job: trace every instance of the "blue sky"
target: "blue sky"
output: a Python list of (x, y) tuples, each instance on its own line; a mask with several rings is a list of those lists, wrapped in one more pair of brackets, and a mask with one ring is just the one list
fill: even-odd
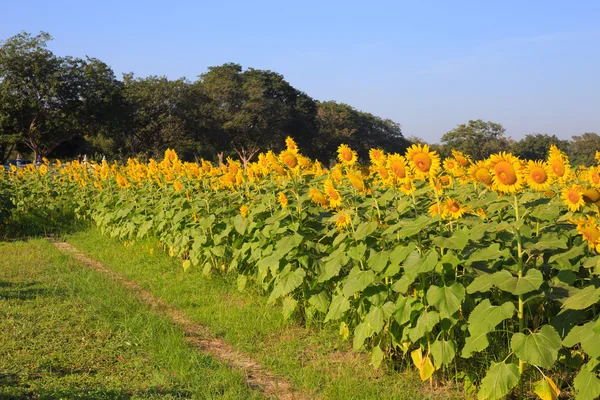
[(447, 131), (470, 119), (482, 119), (503, 123), (509, 136), (517, 139), (534, 132), (555, 134), (563, 139), (584, 132), (600, 132), (600, 1), (348, 1), (162, 1), (6, 1), (2, 5), (1, 39), (23, 30), (34, 33), (44, 30), (55, 36), (50, 48), (59, 55), (96, 57), (111, 65), (117, 74), (132, 71), (138, 76), (157, 75), (195, 80), (208, 66), (231, 62), (281, 73), (292, 85), (319, 100), (336, 100), (400, 123), (406, 136), (416, 135), (434, 143)]

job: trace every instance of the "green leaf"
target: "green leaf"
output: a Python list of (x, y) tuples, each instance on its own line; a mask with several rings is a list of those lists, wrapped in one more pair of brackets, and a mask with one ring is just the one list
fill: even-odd
[(370, 268), (376, 272), (381, 272), (387, 265), (390, 255), (390, 251), (380, 251), (378, 252), (373, 249), (371, 249), (369, 258), (367, 264)]
[(405, 297), (400, 295), (397, 300), (394, 312), (394, 319), (401, 325), (405, 324), (406, 322), (410, 321), (410, 317), (413, 310), (412, 304), (415, 300), (411, 297)]
[(303, 238), (302, 236), (297, 233), (291, 236), (287, 236), (279, 240), (276, 244), (275, 249), (276, 247), (276, 252), (280, 254), (282, 258), (301, 243)]
[(452, 316), (459, 308), (465, 297), (465, 287), (456, 281), (449, 286), (438, 287), (434, 285), (430, 286), (427, 292), (427, 301), (439, 310), (441, 318), (447, 318)]
[(357, 268), (353, 268), (347, 278), (344, 285), (343, 290), (343, 294), (347, 297), (353, 296), (355, 292), (359, 292), (363, 290), (372, 283), (374, 282), (375, 278), (375, 274), (371, 270), (365, 271), (361, 271)]
[(486, 335), (490, 332), (478, 332), (472, 335), (465, 338), (465, 344), (462, 350), (461, 354), (463, 358), (470, 358), (473, 353), (481, 351), (485, 349), (489, 346), (489, 342)]
[(454, 358), (456, 353), (456, 344), (454, 340), (445, 341), (443, 340), (436, 340), (431, 346), (431, 353), (434, 359), (434, 363), (436, 368), (437, 369), (450, 364)]
[(391, 263), (393, 264), (397, 264), (398, 265), (405, 260), (408, 255), (415, 249), (415, 247), (414, 243), (410, 243), (409, 245), (405, 246), (397, 245), (391, 253), (389, 257)]
[(359, 261), (363, 258), (367, 248), (365, 243), (361, 242), (355, 246), (350, 246), (347, 251), (347, 255), (351, 258), (357, 261)]
[(557, 236), (556, 234), (545, 234), (534, 244), (530, 244), (526, 245), (526, 253), (541, 252), (547, 252), (548, 250), (559, 249), (567, 249), (568, 247), (566, 238)]
[(468, 242), (470, 236), (468, 228), (464, 228), (454, 232), (452, 236), (448, 238), (446, 238), (439, 236), (434, 238), (433, 243), (442, 248), (449, 249), (454, 249), (460, 251), (464, 249)]
[(525, 275), (519, 278), (513, 276), (508, 270), (502, 270), (493, 274), (494, 276), (494, 284), (500, 289), (515, 295), (519, 295), (528, 293), (532, 291), (538, 290), (544, 281), (542, 273), (538, 270), (534, 269), (529, 269)]
[(368, 322), (362, 322), (356, 326), (354, 333), (353, 347), (355, 351), (359, 350), (363, 345), (365, 340), (370, 337), (374, 334), (374, 330)]
[(494, 278), (493, 274), (484, 273), (484, 274), (477, 277), (473, 280), (469, 286), (467, 286), (466, 291), (467, 293), (472, 294), (478, 292), (486, 292), (490, 290), (494, 283)]
[(510, 249), (505, 249), (500, 252), (500, 244), (494, 243), (489, 246), (485, 248), (474, 251), (468, 258), (467, 261), (471, 263), (480, 261), (495, 260), (501, 257), (506, 258), (510, 257)]
[(344, 265), (343, 261), (345, 261), (341, 256), (336, 258), (328, 260), (330, 261), (325, 262), (317, 279), (317, 283), (325, 282), (338, 275), (340, 271), (342, 266)]
[(597, 345), (600, 343), (600, 335), (593, 330), (597, 322), (591, 321), (581, 326), (577, 326), (573, 327), (567, 336), (563, 340), (562, 344), (566, 347), (572, 347), (579, 343), (580, 343), (584, 351), (590, 356), (595, 358), (600, 357), (600, 346)]
[(600, 398), (600, 380), (595, 372), (591, 371), (587, 364), (581, 369), (579, 373), (575, 378), (573, 382), (575, 387), (576, 393), (575, 400), (594, 400)]
[[(398, 233), (398, 238), (402, 240), (408, 237), (413, 236), (419, 233), (425, 227), (435, 220), (427, 215), (422, 215), (415, 220), (410, 222), (407, 226), (403, 227)], [(436, 216), (435, 221), (439, 220), (439, 217)]]
[(419, 253), (415, 251), (410, 253), (405, 261), (403, 266), (405, 271), (405, 274), (412, 278), (416, 278), (420, 274), (429, 272), (435, 269), (438, 262), (438, 253), (434, 250), (430, 250), (425, 257), (421, 257)]
[(281, 274), (278, 275), (275, 286), (269, 297), (268, 302), (273, 302), (280, 297), (285, 296), (301, 285), (303, 281), (306, 274), (302, 268), (298, 268), (292, 272), (291, 270), (290, 263), (284, 269)]
[(544, 368), (550, 368), (554, 363), (558, 356), (558, 352), (562, 346), (560, 337), (554, 328), (549, 325), (544, 325), (538, 332), (527, 335), (520, 333), (514, 334), (511, 341), (511, 347), (519, 359), (527, 363)]
[(378, 369), (384, 357), (384, 353), (381, 349), (380, 346), (377, 346), (372, 349), (371, 354), (371, 362), (374, 368)]
[(425, 335), (425, 333), (432, 332), (435, 327), (439, 322), (440, 318), (438, 313), (434, 311), (426, 311), (421, 314), (417, 321), (416, 326), (408, 331), (410, 339), (414, 342), (416, 341)]
[(542, 379), (534, 384), (534, 392), (539, 396), (541, 400), (558, 400), (558, 396), (560, 395), (560, 391), (554, 382), (548, 377), (544, 376)]
[(243, 235), (247, 227), (248, 223), (247, 219), (238, 214), (234, 219), (234, 227), (238, 234)]
[(391, 315), (393, 311), (395, 306), (392, 302), (388, 302), (381, 307), (372, 307), (371, 309), (365, 318), (365, 321), (369, 323), (372, 327), (375, 333), (379, 333), (384, 328), (385, 322)]
[(341, 318), (346, 311), (350, 309), (350, 303), (343, 295), (338, 295), (333, 298), (331, 303), (329, 306), (329, 310), (325, 318), (324, 322), (328, 322), (330, 320), (337, 320)]
[(496, 363), (492, 362), (491, 366), (486, 375), (481, 382), (480, 388), (478, 394), (478, 400), (495, 400), (502, 399), (519, 383), (520, 375), (517, 365), (513, 363), (507, 364), (503, 362)]
[(189, 269), (191, 265), (191, 261), (188, 259), (189, 260), (184, 260), (182, 265), (184, 272), (188, 270)]
[(561, 308), (564, 310), (583, 310), (600, 301), (600, 290), (595, 288), (594, 286), (587, 286), (566, 299)]
[(298, 303), (295, 299), (288, 297), (284, 299), (283, 303), (283, 307), (282, 309), (284, 317), (284, 320), (287, 320), (293, 313)]
[(354, 236), (355, 240), (358, 241), (362, 240), (371, 234), (377, 229), (378, 225), (379, 224), (375, 221), (371, 221), (367, 222), (364, 222), (359, 225), (356, 229)]
[(309, 304), (315, 307), (319, 311), (323, 313), (327, 313), (331, 300), (330, 296), (325, 289), (320, 292), (312, 295), (308, 300)]
[(468, 320), (469, 326), (469, 332), (473, 335), (484, 332), (486, 333), (491, 331), (501, 322), (506, 319), (510, 318), (514, 315), (515, 309), (514, 304), (508, 301), (499, 306), (492, 306), (489, 299), (485, 299), (480, 303), (479, 303), (471, 313)]

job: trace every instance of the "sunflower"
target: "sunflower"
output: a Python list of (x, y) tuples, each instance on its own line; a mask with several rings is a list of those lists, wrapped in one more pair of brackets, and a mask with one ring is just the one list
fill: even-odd
[(413, 194), (416, 190), (416, 188), (412, 179), (405, 179), (400, 185), (399, 190), (403, 193), (407, 195), (409, 195)]
[(329, 199), (329, 206), (332, 208), (336, 208), (340, 206), (342, 201), (342, 198), (338, 191), (335, 188), (333, 182), (329, 179), (324, 182), (324, 191), (326, 195)]
[(298, 165), (298, 160), (297, 153), (294, 151), (289, 149), (285, 149), (287, 150), (282, 151), (279, 157), (282, 163), (286, 165), (288, 168), (293, 169)]
[(524, 179), (522, 173), (520, 160), (516, 157), (509, 153), (502, 152), (491, 156), (490, 155), (489, 164), (492, 174), (493, 186), (495, 190), (505, 193), (516, 193), (522, 189)]
[(338, 155), (338, 159), (342, 164), (346, 166), (353, 165), (357, 162), (357, 156), (356, 152), (351, 149), (350, 148), (350, 147), (344, 144), (342, 144), (338, 147), (337, 151)]
[(589, 249), (594, 249), (598, 252), (600, 252), (600, 231), (598, 227), (597, 222), (593, 217), (587, 215), (587, 218), (582, 218), (575, 220), (571, 220), (574, 224), (575, 222), (577, 230), (588, 243)]
[(573, 185), (570, 187), (566, 187), (562, 189), (561, 196), (563, 199), (563, 203), (568, 207), (570, 211), (574, 212), (580, 209), (585, 204), (582, 192), (578, 186)]
[(40, 175), (46, 175), (48, 171), (48, 168), (46, 164), (44, 164), (39, 167), (39, 171)]
[(567, 156), (562, 153), (556, 146), (552, 145), (550, 151), (548, 162), (554, 175), (561, 183), (565, 183), (568, 179), (570, 174), (570, 167)]
[(390, 175), (389, 174), (388, 169), (384, 166), (380, 166), (377, 168), (377, 172), (382, 180), (385, 181), (387, 181)]
[(442, 212), (440, 205), (438, 203), (434, 203), (428, 208), (428, 212), (431, 217), (433, 217), (437, 215), (440, 215)]
[(480, 207), (480, 208), (477, 209), (476, 214), (481, 218), (484, 220), (488, 217), (487, 216), (484, 209)]
[(324, 194), (320, 191), (318, 189), (310, 188), (309, 190), (309, 194), (311, 198), (312, 201), (326, 208), (329, 204), (329, 202)]
[(599, 164), (600, 162), (600, 151), (596, 151), (595, 154), (595, 158), (598, 162)]
[(335, 223), (335, 224), (338, 229), (342, 229), (349, 225), (351, 221), (349, 215), (344, 211), (346, 210), (341, 210), (334, 215)]
[(249, 212), (249, 207), (246, 205), (242, 205), (240, 208), (240, 213), (242, 217), (247, 217), (247, 216)]
[(455, 174), (455, 172), (458, 172), (461, 168), (459, 163), (453, 158), (446, 158), (443, 162), (443, 166), (445, 171), (449, 173)]
[(596, 203), (600, 201), (600, 193), (597, 189), (593, 188), (586, 188), (582, 193), (584, 201), (587, 203)]
[(354, 188), (360, 192), (364, 192), (366, 188), (365, 189), (365, 184), (363, 178), (360, 174), (350, 173), (348, 173), (347, 176), (348, 179)]
[(285, 140), (286, 146), (286, 147), (288, 151), (297, 152), (298, 148), (296, 143), (295, 143), (294, 139), (288, 136)]
[(551, 175), (550, 168), (546, 162), (540, 161), (533, 161), (529, 160), (527, 166), (525, 170), (525, 174), (527, 181), (528, 185), (533, 189), (537, 191), (544, 191), (548, 189), (552, 181)]
[(171, 149), (167, 149), (165, 152), (164, 156), (164, 160), (174, 161), (179, 159), (175, 151)]
[(279, 192), (278, 195), (278, 201), (280, 204), (282, 208), (286, 208), (288, 205), (288, 200), (284, 193), (283, 192)]
[(173, 183), (173, 187), (174, 187), (176, 191), (181, 191), (183, 188), (183, 184), (177, 180), (174, 180)]
[[(407, 177), (407, 168), (406, 159), (402, 156), (395, 153), (388, 156), (386, 165), (388, 170), (392, 173), (394, 178), (396, 181), (403, 182)], [(380, 168), (380, 176), (381, 174), (381, 170)]]
[(587, 174), (587, 180), (595, 187), (600, 188), (600, 168), (596, 167), (590, 167)]
[(460, 219), (467, 210), (467, 208), (461, 205), (458, 201), (454, 199), (449, 198), (444, 201), (443, 207), (443, 214), (453, 219)]
[(369, 151), (369, 155), (371, 163), (375, 165), (380, 165), (385, 162), (385, 154), (383, 150), (379, 149), (370, 149)]
[(406, 158), (415, 174), (417, 178), (424, 179), (430, 176), (434, 176), (439, 172), (441, 163), (439, 156), (435, 151), (431, 151), (427, 144), (419, 145), (421, 144), (414, 144), (406, 151)]
[(451, 150), (454, 157), (461, 167), (466, 168), (467, 168), (472, 164), (472, 160), (469, 156), (465, 156), (462, 152), (455, 150)]

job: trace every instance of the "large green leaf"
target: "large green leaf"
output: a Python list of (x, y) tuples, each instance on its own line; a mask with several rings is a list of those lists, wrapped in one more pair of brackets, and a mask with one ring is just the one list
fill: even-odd
[(585, 352), (592, 357), (600, 357), (600, 346), (597, 345), (600, 343), (600, 335), (593, 330), (597, 322), (591, 321), (581, 326), (576, 326), (571, 329), (568, 335), (564, 338), (562, 343), (566, 347), (572, 347), (579, 343), (580, 343)]
[(293, 249), (297, 247), (302, 241), (303, 237), (297, 233), (291, 236), (287, 236), (281, 239), (277, 242), (275, 247), (277, 253), (279, 253), (282, 257), (289, 253)]
[(390, 255), (390, 251), (383, 250), (378, 252), (373, 249), (371, 249), (370, 256), (367, 262), (367, 266), (376, 272), (381, 272), (387, 265)]
[(325, 282), (338, 275), (342, 267), (348, 259), (344, 260), (341, 256), (337, 258), (331, 259), (325, 262), (322, 267), (319, 275), (316, 282)]
[(562, 309), (567, 310), (583, 310), (600, 301), (600, 289), (597, 289), (593, 286), (587, 286), (566, 299), (562, 306)]
[(359, 350), (363, 345), (365, 340), (370, 337), (375, 333), (372, 326), (367, 322), (363, 322), (359, 324), (355, 327), (353, 345), (354, 350)]
[(500, 289), (515, 295), (519, 295), (528, 293), (532, 291), (538, 290), (544, 281), (542, 273), (538, 270), (534, 269), (529, 269), (525, 275), (519, 278), (513, 276), (509, 271), (504, 270), (494, 273), (494, 284)]
[(460, 251), (464, 249), (468, 242), (470, 237), (469, 231), (467, 228), (463, 228), (454, 232), (452, 236), (448, 238), (446, 238), (439, 236), (434, 238), (433, 243), (442, 248), (449, 249), (454, 249)]
[(441, 318), (451, 317), (459, 308), (465, 297), (465, 287), (456, 281), (449, 286), (438, 287), (434, 285), (430, 286), (427, 292), (427, 301), (439, 310)]
[(560, 337), (554, 328), (549, 325), (544, 325), (538, 332), (527, 335), (520, 333), (514, 334), (511, 341), (511, 347), (519, 359), (527, 363), (535, 365), (544, 368), (550, 368), (554, 363), (558, 356), (558, 352), (562, 346)]
[(456, 344), (454, 340), (445, 341), (443, 340), (436, 340), (431, 346), (430, 350), (433, 356), (436, 369), (438, 369), (442, 367), (450, 364), (454, 358), (456, 353)]
[(492, 362), (491, 366), (486, 375), (481, 382), (480, 388), (478, 394), (478, 400), (493, 400), (502, 399), (519, 383), (520, 375), (517, 365), (513, 363), (507, 364), (503, 362), (496, 363)]
[(296, 288), (301, 285), (303, 281), (306, 274), (302, 268), (298, 268), (292, 272), (289, 263), (284, 269), (281, 274), (278, 275), (275, 286), (269, 297), (268, 302), (274, 302), (278, 298), (286, 295), (293, 291)]
[(412, 278), (416, 278), (420, 274), (429, 272), (436, 268), (439, 258), (438, 253), (434, 250), (430, 250), (425, 257), (421, 257), (418, 252), (415, 251), (409, 254), (403, 266), (405, 271), (406, 275)]
[(336, 295), (338, 296), (333, 297), (332, 301), (329, 307), (329, 310), (325, 318), (324, 322), (328, 322), (330, 320), (336, 320), (342, 317), (346, 311), (350, 309), (350, 303), (345, 297), (341, 295)]
[(371, 234), (377, 229), (378, 225), (379, 224), (375, 221), (371, 221), (367, 222), (364, 222), (359, 225), (356, 229), (354, 236), (355, 240), (358, 241), (362, 240)]
[(440, 319), (438, 313), (434, 311), (426, 311), (421, 314), (417, 321), (416, 326), (408, 331), (410, 339), (414, 342), (416, 341), (425, 335), (425, 333), (432, 332), (435, 327), (438, 323)]
[(492, 274), (485, 273), (477, 277), (469, 285), (466, 289), (467, 293), (472, 294), (478, 292), (486, 292), (490, 290), (494, 283), (494, 275)]
[[(398, 232), (398, 239), (404, 239), (408, 237), (416, 235), (421, 232), (422, 229), (434, 221), (435, 220), (427, 215), (421, 215), (421, 216), (404, 227)], [(438, 217), (436, 220), (440, 218)]]
[(515, 309), (513, 302), (506, 302), (499, 306), (493, 306), (489, 299), (485, 299), (480, 303), (479, 303), (471, 313), (468, 320), (469, 326), (469, 332), (473, 335), (482, 332), (490, 332), (501, 322), (506, 319), (510, 318), (514, 315)]
[(595, 372), (591, 371), (587, 364), (581, 369), (579, 373), (575, 378), (573, 382), (575, 387), (576, 393), (575, 400), (594, 400), (600, 398), (600, 380)]
[(471, 263), (479, 261), (495, 260), (499, 258), (507, 258), (511, 255), (509, 249), (505, 249), (500, 252), (500, 246), (498, 243), (494, 243), (489, 246), (485, 248), (476, 250), (467, 258), (467, 262)]
[(362, 271), (357, 268), (353, 268), (347, 278), (344, 285), (343, 290), (343, 294), (347, 297), (353, 296), (355, 292), (359, 292), (363, 290), (368, 286), (375, 281), (375, 275), (372, 270)]
[(486, 335), (490, 332), (478, 332), (465, 338), (465, 344), (462, 350), (461, 354), (463, 358), (470, 358), (473, 353), (485, 350), (489, 346), (489, 342)]
[(365, 321), (369, 323), (372, 327), (375, 333), (379, 333), (383, 329), (385, 322), (391, 315), (395, 307), (394, 303), (389, 302), (380, 307), (372, 307), (371, 309), (365, 318)]
[(398, 323), (398, 324), (402, 325), (409, 321), (413, 309), (412, 305), (415, 300), (411, 297), (405, 297), (400, 295), (397, 300), (396, 305), (394, 312), (394, 318)]

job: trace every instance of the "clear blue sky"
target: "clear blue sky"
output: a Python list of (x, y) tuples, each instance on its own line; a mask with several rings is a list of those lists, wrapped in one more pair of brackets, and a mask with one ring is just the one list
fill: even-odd
[(157, 75), (195, 80), (208, 66), (231, 62), (281, 73), (292, 85), (319, 100), (336, 100), (400, 123), (406, 136), (414, 135), (435, 142), (448, 130), (470, 119), (482, 119), (503, 123), (509, 136), (518, 139), (531, 132), (555, 134), (563, 138), (589, 131), (600, 133), (600, 0), (563, 1), (311, 1), (117, 1), (3, 0), (1, 10), (0, 38), (6, 38), (23, 30), (34, 33), (44, 30), (55, 36), (50, 48), (59, 55), (96, 57), (111, 65), (117, 74), (132, 71), (138, 76)]

